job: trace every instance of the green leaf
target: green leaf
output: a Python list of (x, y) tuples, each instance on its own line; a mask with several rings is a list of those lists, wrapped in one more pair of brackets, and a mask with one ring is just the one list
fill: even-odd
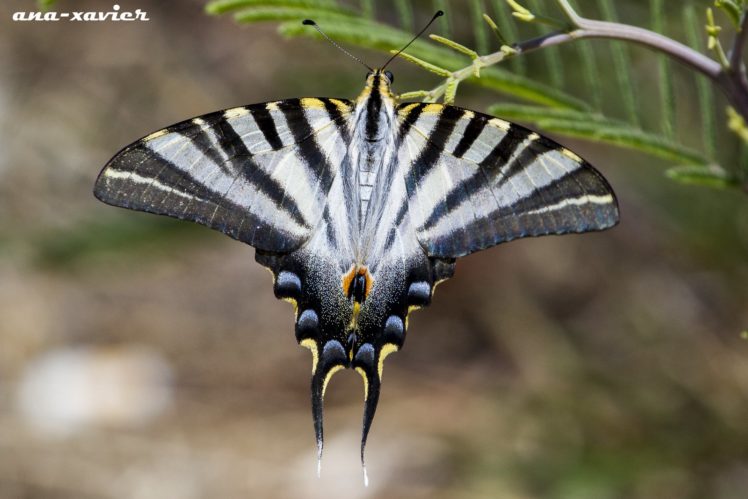
[(421, 59), (406, 53), (401, 53), (400, 56), (407, 61), (417, 65), (421, 68), (446, 78), (450, 77), (452, 73), (446, 69), (427, 62)]
[(400, 20), (400, 26), (405, 30), (414, 30), (414, 17), (413, 8), (411, 4), (410, 0), (395, 0), (395, 5), (399, 20)]
[(725, 12), (732, 22), (735, 28), (739, 28), (740, 24), (741, 8), (735, 1), (731, 0), (715, 0), (715, 6), (721, 9)]
[[(210, 14), (215, 15), (221, 14), (249, 7), (259, 6), (270, 7), (279, 6), (279, 2), (270, 0), (215, 0), (208, 3), (205, 7), (205, 11)], [(287, 7), (299, 7), (332, 9), (347, 10), (338, 6), (336, 0), (283, 0), (282, 6)]]
[[(548, 47), (542, 50), (545, 61), (545, 72), (551, 85), (556, 88), (562, 88), (565, 81), (564, 66), (559, 47)], [(526, 0), (536, 18), (541, 14), (541, 7), (544, 3), (539, 0)], [(547, 26), (539, 22), (535, 24), (537, 35), (542, 36), (547, 34)]]
[[(639, 115), (636, 110), (636, 100), (634, 94), (634, 86), (631, 77), (631, 59), (629, 55), (629, 48), (626, 42), (618, 40), (611, 40), (609, 44), (611, 52), (614, 72), (617, 80), (624, 109), (628, 121), (638, 126), (639, 124)], [(599, 7), (606, 21), (618, 22), (617, 14), (613, 0), (598, 0)]]
[[(662, 105), (661, 118), (661, 127), (663, 134), (669, 138), (674, 137), (674, 125), (676, 117), (676, 112), (674, 92), (674, 88), (672, 80), (672, 70), (670, 62), (668, 58), (661, 54), (657, 54), (658, 72), (658, 82), (660, 97)], [(653, 31), (664, 34), (665, 24), (665, 8), (664, 4), (665, 0), (651, 0), (652, 27)]]
[(735, 187), (739, 185), (737, 179), (730, 175), (720, 167), (713, 165), (708, 167), (690, 166), (684, 166), (672, 167), (666, 171), (666, 175), (670, 178), (684, 183), (701, 185), (719, 188), (724, 188)]
[(361, 5), (362, 15), (366, 18), (370, 19), (374, 18), (374, 0), (361, 0)]
[(467, 81), (514, 96), (527, 101), (548, 106), (581, 110), (589, 110), (589, 105), (583, 101), (554, 88), (497, 67), (490, 67), (482, 70), (480, 79), (472, 78)]
[[(557, 119), (614, 123), (614, 121), (607, 118), (600, 114), (591, 112), (584, 112), (572, 109), (564, 108), (551, 108), (544, 106), (537, 106), (508, 103), (501, 103), (492, 105), (488, 109), (489, 113), (498, 117), (514, 121), (535, 122), (545, 119)], [(619, 125), (625, 125), (623, 122)]]
[[(602, 87), (599, 83), (600, 79), (600, 74), (599, 65), (593, 47), (595, 42), (591, 40), (580, 40), (574, 44), (579, 58), (579, 66), (582, 72), (585, 88), (581, 89), (584, 95), (588, 96), (594, 109), (601, 110), (603, 102)], [(576, 0), (569, 0), (569, 3), (575, 11), (580, 12)]]
[[(510, 13), (505, 0), (493, 0), (493, 5), (498, 27), (510, 44), (520, 42), (516, 25)], [(511, 58), (510, 65), (513, 72), (520, 75), (525, 75), (527, 71), (526, 59), (522, 57)]]
[(490, 106), (488, 111), (492, 114), (505, 119), (533, 123), (545, 131), (606, 143), (637, 150), (679, 163), (703, 167), (708, 162), (700, 154), (660, 136), (640, 130), (626, 123), (610, 119), (598, 113), (581, 112), (575, 110), (502, 103)]
[(550, 118), (535, 121), (538, 127), (546, 131), (618, 146), (639, 151), (677, 163), (688, 165), (697, 165), (702, 166), (709, 163), (701, 154), (664, 138), (618, 122), (600, 122)]
[[(451, 20), (453, 16), (445, 15), (439, 18), (438, 22), (442, 35), (448, 38), (452, 38), (452, 25)], [(433, 11), (435, 12), (440, 10), (446, 12), (450, 12), (449, 5), (447, 0), (433, 0)]]
[(477, 52), (465, 46), (447, 38), (442, 37), (438, 35), (432, 34), (428, 36), (429, 38), (467, 56), (472, 59), (476, 59), (479, 55)]
[[(703, 131), (702, 136), (706, 152), (709, 157), (714, 157), (716, 153), (716, 121), (713, 90), (708, 79), (702, 75), (695, 75), (695, 82), (699, 105), (699, 114)], [(693, 5), (689, 5), (684, 10), (684, 23), (686, 38), (690, 45), (697, 50), (703, 51), (704, 48), (702, 27)]]
[(485, 10), (482, 0), (471, 0), (470, 5), (470, 12), (472, 23), (472, 27), (475, 38), (477, 52), (484, 54), (488, 52), (488, 34), (486, 30), (486, 26), (483, 20), (482, 15)]
[(285, 20), (293, 20), (307, 31), (316, 33), (316, 30), (301, 24), (302, 19), (313, 18), (318, 22), (326, 24), (343, 23), (347, 23), (355, 21), (359, 19), (355, 14), (349, 14), (336, 10), (326, 10), (318, 8), (292, 7), (254, 7), (238, 11), (233, 15), (236, 21), (242, 23)]

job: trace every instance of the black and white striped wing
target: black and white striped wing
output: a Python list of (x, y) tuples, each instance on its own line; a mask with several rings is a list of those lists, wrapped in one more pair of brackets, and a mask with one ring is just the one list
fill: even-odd
[(568, 149), (523, 127), (493, 117), (456, 107), (433, 104), (403, 104), (398, 110), (401, 127), (401, 154), (407, 155), (411, 165), (405, 177), (411, 219), (420, 243), (431, 257), (454, 258), (521, 237), (603, 230), (616, 224), (619, 218), (616, 198), (607, 181), (591, 166)]
[(189, 220), (208, 226), (264, 251), (282, 253), (296, 249), (308, 239), (323, 214), (327, 195), (337, 171), (334, 167), (344, 161), (349, 141), (349, 121), (352, 105), (348, 100), (304, 98), (241, 107), (213, 113), (182, 122), (151, 134), (125, 148), (112, 158), (99, 175), (94, 191), (97, 198), (111, 205)]

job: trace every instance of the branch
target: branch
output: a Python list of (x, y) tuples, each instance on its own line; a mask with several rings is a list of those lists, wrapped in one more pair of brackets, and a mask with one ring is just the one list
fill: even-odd
[[(460, 81), (473, 76), (478, 69), (496, 64), (512, 56), (531, 52), (544, 48), (563, 44), (586, 38), (603, 38), (632, 41), (660, 51), (704, 74), (713, 80), (717, 80), (722, 70), (720, 64), (700, 53), (681, 43), (654, 32), (638, 27), (610, 22), (586, 20), (575, 15), (573, 22), (581, 22), (582, 26), (569, 31), (560, 31), (515, 44), (511, 47), (505, 46), (500, 50), (491, 54), (474, 59), (471, 65), (453, 72), (450, 77)], [(442, 96), (445, 83), (432, 90), (429, 94), (431, 98), (436, 99)], [(565, 0), (558, 0), (565, 4)], [(746, 110), (748, 119), (748, 106)]]
[(578, 15), (569, 4), (567, 0), (556, 0), (575, 28), (568, 33), (570, 41), (583, 38), (603, 38), (629, 41), (640, 44), (660, 52), (704, 74), (712, 79), (717, 79), (722, 67), (715, 61), (695, 50), (679, 42), (655, 32), (634, 26), (618, 23), (587, 19)]
[[(687, 66), (711, 79), (725, 94), (729, 102), (744, 119), (748, 120), (748, 80), (743, 69), (742, 56), (748, 33), (748, 11), (743, 11), (739, 28), (735, 38), (729, 63), (725, 66), (688, 46), (658, 33), (639, 27), (619, 23), (588, 19), (581, 16), (574, 10), (567, 0), (556, 0), (571, 25), (570, 29), (553, 33), (510, 46), (503, 45), (499, 51), (483, 56), (473, 57), (470, 65), (448, 74), (444, 82), (427, 93), (424, 100), (433, 101), (445, 95), (448, 88), (453, 88), (460, 82), (473, 76), (479, 77), (481, 68), (497, 64), (510, 57), (587, 38), (611, 39), (632, 42), (659, 52)], [(532, 22), (535, 16), (513, 0), (507, 0), (520, 18)]]
[[(631, 41), (659, 51), (688, 66), (716, 81), (722, 72), (722, 68), (719, 63), (683, 44), (660, 34), (638, 27), (618, 23), (586, 19), (578, 15), (569, 4), (567, 0), (557, 0), (560, 6), (571, 22), (572, 28), (568, 31), (559, 31), (509, 46), (504, 46), (498, 51), (491, 54), (474, 58), (471, 65), (453, 72), (447, 79), (461, 81), (477, 74), (481, 68), (497, 64), (512, 56), (531, 52), (544, 48), (563, 44), (586, 38), (601, 38)], [(429, 98), (435, 100), (442, 96), (448, 83), (446, 82), (429, 91)], [(745, 115), (748, 120), (748, 104)], [(745, 93), (748, 97), (748, 86)]]
[(729, 63), (726, 67), (695, 50), (670, 38), (642, 28), (623, 24), (587, 19), (576, 13), (567, 0), (555, 0), (575, 28), (567, 33), (556, 34), (542, 46), (555, 45), (583, 38), (604, 38), (630, 41), (660, 52), (710, 78), (723, 92), (741, 116), (748, 119), (748, 81), (742, 68), (742, 54), (748, 32), (748, 17), (745, 10), (742, 14), (739, 30), (736, 35)]

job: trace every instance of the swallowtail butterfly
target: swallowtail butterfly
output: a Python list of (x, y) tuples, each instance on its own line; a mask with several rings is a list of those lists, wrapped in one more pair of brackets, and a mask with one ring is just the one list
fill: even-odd
[(273, 271), (275, 296), (295, 305), (297, 341), (312, 352), (312, 407), (319, 457), (323, 443), (322, 408), (326, 386), (336, 370), (353, 367), (363, 377), (365, 392), (361, 458), (378, 401), (385, 357), (404, 346), (408, 313), (430, 304), (436, 284), (452, 277), (456, 258), (522, 237), (604, 230), (618, 223), (616, 195), (600, 173), (574, 153), (551, 140), (521, 126), (471, 110), (431, 103), (400, 103), (391, 90), (394, 75), (383, 68), (369, 71), (364, 89), (354, 101), (336, 98), (299, 98), (233, 108), (190, 119), (155, 132), (124, 148), (107, 163), (95, 183), (95, 197), (111, 205), (194, 221), (255, 247), (257, 262)]

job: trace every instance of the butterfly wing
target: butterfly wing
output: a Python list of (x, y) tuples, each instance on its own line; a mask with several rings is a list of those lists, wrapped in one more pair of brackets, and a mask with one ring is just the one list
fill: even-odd
[[(322, 216), (327, 194), (337, 172), (332, 166), (346, 154), (346, 141), (339, 141), (340, 134), (346, 133), (352, 104), (346, 100), (306, 98), (260, 104), (220, 111), (182, 122), (151, 134), (125, 148), (112, 158), (99, 175), (94, 190), (96, 197), (111, 205), (189, 220), (208, 226), (264, 251), (282, 253), (296, 249), (309, 238)], [(317, 144), (325, 144), (325, 152), (321, 151)]]
[(398, 112), (403, 132), (401, 149), (410, 153), (411, 166), (405, 177), (412, 222), (420, 242), (431, 257), (455, 258), (521, 237), (603, 230), (617, 224), (619, 217), (616, 198), (607, 181), (588, 163), (553, 141), (518, 125), (479, 113), (455, 107), (432, 104), (406, 104), (400, 106)]

